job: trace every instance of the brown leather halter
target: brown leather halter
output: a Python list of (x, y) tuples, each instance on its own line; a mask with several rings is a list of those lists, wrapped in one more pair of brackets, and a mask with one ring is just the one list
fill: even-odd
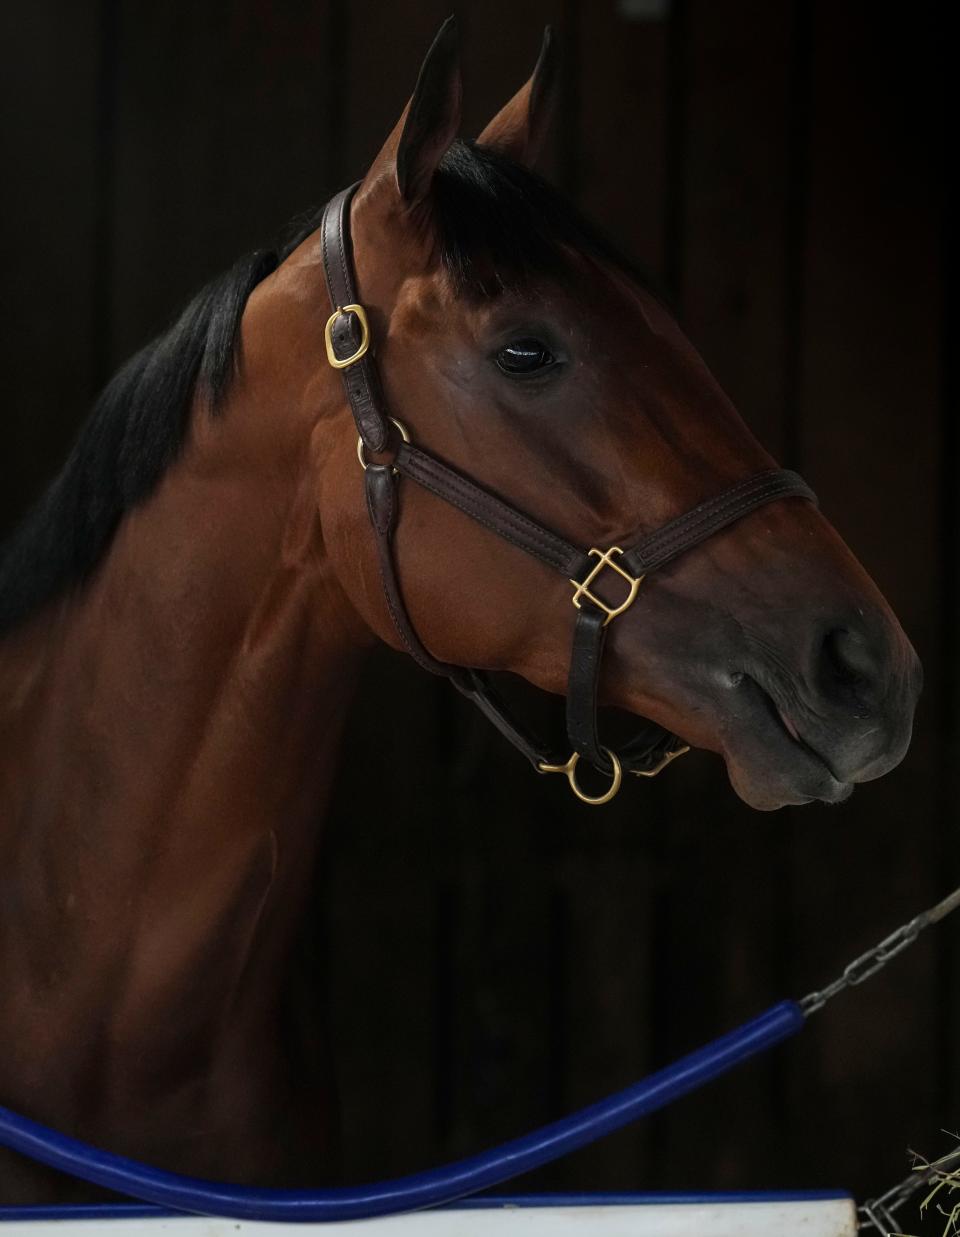
[[(626, 551), (618, 546), (581, 550), (420, 447), (413, 445), (404, 426), (386, 413), (372, 352), (369, 323), (356, 294), (349, 229), (349, 207), (356, 185), (339, 193), (326, 206), (321, 224), (324, 267), (333, 310), (324, 330), (328, 362), (341, 373), (358, 432), (358, 455), (364, 471), (367, 504), (375, 536), (384, 591), (391, 617), (403, 646), (423, 669), (448, 677), (530, 762), (539, 773), (565, 773), (576, 796), (589, 805), (609, 802), (620, 788), (623, 770), (651, 778), (689, 748), (658, 727), (647, 727), (617, 753), (600, 743), (597, 726), (598, 688), (606, 628), (632, 605), (645, 576), (762, 505), (789, 496), (817, 502), (814, 493), (794, 471), (773, 470), (751, 476), (650, 533)], [(517, 723), (482, 672), (440, 662), (423, 646), (409, 618), (396, 572), (392, 543), (398, 515), (398, 477), (407, 477), (564, 576), (573, 585), (573, 604), (577, 611), (566, 699), (567, 732), (574, 752), (563, 761)], [(592, 798), (579, 787), (575, 768), (582, 757), (612, 779), (604, 794)], [(599, 596), (601, 574), (618, 579), (624, 595), (617, 605)], [(380, 453), (395, 446), (391, 464), (367, 463), (366, 452)]]

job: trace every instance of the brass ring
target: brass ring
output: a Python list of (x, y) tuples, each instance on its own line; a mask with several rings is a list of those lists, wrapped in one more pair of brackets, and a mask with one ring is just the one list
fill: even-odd
[(576, 768), (580, 758), (580, 752), (574, 752), (564, 765), (551, 765), (544, 763), (538, 764), (538, 771), (542, 773), (561, 773), (565, 775), (575, 796), (582, 802), (589, 805), (602, 805), (613, 799), (620, 789), (622, 782), (622, 769), (621, 762), (613, 751), (605, 747), (601, 749), (610, 759), (613, 769), (611, 785), (604, 794), (594, 797), (588, 796), (578, 784), (576, 777)]
[[(365, 449), (362, 437), (358, 436), (357, 445), (357, 453), (358, 459), (364, 471), (369, 467), (365, 457)], [(396, 427), (400, 434), (403, 442), (409, 444), (411, 440), (408, 432), (405, 426), (397, 419), (390, 417), (389, 421)], [(400, 471), (393, 466), (392, 472), (396, 474)]]

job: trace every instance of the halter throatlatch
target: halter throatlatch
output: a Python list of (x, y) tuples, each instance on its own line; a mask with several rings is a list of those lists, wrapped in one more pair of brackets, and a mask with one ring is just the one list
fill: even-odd
[[(648, 725), (616, 753), (599, 742), (597, 721), (600, 669), (607, 628), (634, 605), (647, 575), (760, 506), (788, 496), (817, 500), (802, 478), (789, 470), (773, 470), (753, 475), (662, 526), (631, 547), (578, 548), (413, 442), (404, 425), (386, 413), (373, 355), (370, 325), (356, 292), (349, 227), (349, 209), (355, 185), (334, 197), (326, 206), (321, 225), (323, 262), (333, 310), (325, 326), (324, 337), (328, 363), (341, 373), (358, 432), (358, 457), (363, 468), (367, 504), (377, 547), (381, 579), (389, 612), (403, 647), (424, 670), (447, 677), (541, 773), (563, 773), (578, 799), (589, 804), (604, 804), (617, 795), (624, 771), (651, 778), (689, 749), (678, 738)], [(408, 615), (397, 575), (392, 543), (398, 515), (398, 478), (410, 479), (570, 580), (576, 616), (566, 701), (566, 724), (573, 753), (567, 758), (558, 757), (515, 720), (483, 672), (439, 662), (422, 644)], [(578, 782), (577, 767), (582, 758), (611, 779), (606, 792), (589, 796)], [(370, 462), (367, 456), (382, 453), (396, 442), (393, 460), (385, 464)], [(600, 593), (601, 579), (605, 589), (616, 601), (607, 601)]]

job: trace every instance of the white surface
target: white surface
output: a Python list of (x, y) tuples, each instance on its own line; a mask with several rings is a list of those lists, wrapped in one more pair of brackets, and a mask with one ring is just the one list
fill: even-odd
[(269, 1224), (185, 1217), (140, 1219), (9, 1222), (0, 1223), (1, 1237), (305, 1237), (348, 1232), (359, 1237), (494, 1237), (583, 1237), (600, 1232), (604, 1237), (856, 1237), (856, 1217), (853, 1202), (843, 1199), (812, 1202), (699, 1203), (675, 1205), (606, 1205), (566, 1207), (512, 1207), (425, 1212), (383, 1219), (330, 1224)]

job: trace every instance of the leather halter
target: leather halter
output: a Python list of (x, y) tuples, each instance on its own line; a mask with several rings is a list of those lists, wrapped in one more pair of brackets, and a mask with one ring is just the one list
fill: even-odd
[[(323, 262), (333, 311), (324, 327), (328, 362), (340, 371), (359, 435), (358, 448), (386, 603), (402, 645), (421, 668), (448, 678), (541, 773), (565, 773), (576, 796), (588, 804), (606, 803), (619, 791), (624, 770), (640, 776), (654, 776), (689, 747), (657, 726), (642, 730), (616, 753), (601, 744), (596, 726), (600, 669), (607, 626), (633, 604), (644, 577), (760, 506), (785, 497), (800, 497), (816, 503), (816, 496), (794, 471), (773, 470), (750, 476), (657, 529), (626, 550), (616, 546), (584, 550), (555, 533), (411, 441), (405, 427), (386, 413), (373, 355), (368, 320), (356, 292), (348, 215), (356, 184), (335, 196), (326, 206), (321, 223)], [(424, 647), (409, 618), (396, 572), (392, 543), (398, 517), (399, 477), (412, 480), (570, 580), (577, 612), (566, 699), (567, 730), (573, 751), (566, 761), (553, 753), (514, 719), (483, 672), (440, 662)], [(603, 795), (590, 797), (579, 787), (575, 769), (582, 757), (612, 779)], [(622, 597), (616, 605), (600, 597), (600, 577), (618, 584)], [(392, 463), (367, 463), (366, 452), (377, 454), (395, 446)]]

